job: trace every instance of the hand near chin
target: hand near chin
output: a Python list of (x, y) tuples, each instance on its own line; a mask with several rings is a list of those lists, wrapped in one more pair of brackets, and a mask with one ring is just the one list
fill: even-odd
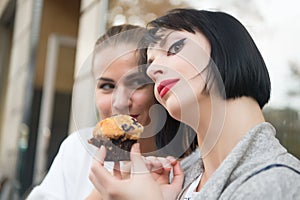
[(175, 199), (181, 188), (183, 180), (183, 174), (178, 161), (173, 163), (176, 163), (173, 165), (174, 177), (173, 181), (169, 183), (167, 172), (171, 170), (167, 169), (159, 170), (161, 169), (152, 170), (151, 174), (147, 166), (153, 169), (160, 164), (152, 164), (152, 162), (147, 161), (141, 156), (139, 148), (139, 144), (135, 144), (132, 148), (131, 153), (131, 176), (127, 179), (123, 179), (121, 172), (117, 168), (113, 170), (113, 175), (103, 166), (103, 162), (106, 154), (105, 148), (101, 146), (100, 153), (100, 164), (97, 160), (92, 164), (89, 178), (94, 185), (97, 190), (101, 193), (103, 199), (108, 200), (119, 200), (141, 200), (139, 199), (148, 200), (158, 199), (156, 200), (169, 199), (167, 200)]

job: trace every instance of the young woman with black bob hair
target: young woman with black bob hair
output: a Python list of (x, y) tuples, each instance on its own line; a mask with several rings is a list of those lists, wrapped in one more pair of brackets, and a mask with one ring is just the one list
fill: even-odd
[[(154, 89), (155, 97), (168, 111), (172, 117), (189, 125), (197, 132), (198, 145), (202, 156), (198, 163), (185, 177), (183, 182), (183, 173), (175, 160), (171, 162), (174, 174), (174, 179), (171, 183), (161, 181), (166, 175), (167, 170), (160, 171), (160, 179), (146, 174), (137, 173), (128, 181), (137, 188), (129, 186), (128, 182), (120, 181), (109, 174), (103, 172), (103, 166), (92, 167), (93, 182), (99, 190), (105, 188), (107, 198), (123, 199), (176, 199), (297, 199), (300, 195), (300, 164), (299, 160), (287, 152), (275, 137), (276, 130), (271, 124), (265, 121), (262, 109), (269, 100), (271, 87), (269, 75), (264, 60), (250, 35), (244, 26), (232, 16), (223, 12), (217, 12), (189, 9), (175, 9), (149, 23), (148, 32), (141, 43), (142, 53), (148, 64), (146, 71), (155, 84)], [(149, 165), (147, 159), (142, 160), (137, 144), (132, 150), (133, 171), (147, 170), (144, 161)], [(101, 149), (101, 155), (105, 158), (105, 150)], [(113, 191), (112, 187), (123, 188)]]

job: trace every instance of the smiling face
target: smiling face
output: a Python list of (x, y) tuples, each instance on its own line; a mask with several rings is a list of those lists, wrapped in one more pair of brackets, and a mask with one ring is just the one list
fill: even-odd
[(184, 31), (163, 31), (164, 36), (161, 41), (149, 48), (147, 54), (149, 65), (147, 73), (155, 83), (155, 95), (159, 102), (164, 105), (171, 115), (175, 118), (182, 121), (190, 120), (188, 118), (182, 119), (184, 114), (182, 107), (187, 112), (195, 110), (195, 105), (205, 101), (205, 99), (209, 98), (208, 95), (203, 95), (203, 90), (205, 89), (206, 83), (207, 70), (205, 70), (210, 60), (210, 45), (205, 36), (198, 32), (194, 34)]
[(147, 77), (138, 71), (136, 54), (133, 47), (131, 48), (127, 45), (119, 45), (118, 48), (108, 47), (95, 54), (94, 65), (94, 72), (97, 83), (95, 92), (96, 96), (96, 105), (101, 119), (107, 118), (114, 114), (127, 114), (137, 119), (142, 125), (146, 125), (150, 123), (149, 111), (151, 107), (155, 102), (155, 99), (153, 93), (153, 86)]

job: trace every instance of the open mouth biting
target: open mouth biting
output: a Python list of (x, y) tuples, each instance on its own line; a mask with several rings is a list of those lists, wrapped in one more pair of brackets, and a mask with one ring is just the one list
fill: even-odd
[(136, 119), (137, 119), (137, 118), (139, 115), (130, 114), (130, 116)]
[(157, 90), (161, 98), (176, 84), (179, 80), (180, 79), (168, 79), (170, 80), (165, 80), (161, 82), (157, 88)]

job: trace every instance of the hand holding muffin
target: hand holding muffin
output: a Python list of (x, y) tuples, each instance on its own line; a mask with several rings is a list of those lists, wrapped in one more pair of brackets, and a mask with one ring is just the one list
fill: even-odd
[(145, 161), (140, 152), (139, 145), (138, 143), (133, 145), (130, 156), (131, 158), (131, 175), (129, 179), (120, 179), (115, 173), (111, 174), (104, 166), (104, 159), (106, 155), (106, 151), (104, 147), (100, 148), (99, 154), (100, 162), (95, 160), (91, 167), (91, 171), (89, 177), (91, 181), (95, 187), (101, 194), (104, 199), (117, 199), (124, 200), (128, 199), (132, 200), (137, 199), (149, 200), (156, 199), (175, 199), (177, 195), (181, 189), (184, 177), (184, 175), (179, 162), (175, 160), (171, 163), (172, 167), (174, 176), (171, 182), (160, 181), (159, 179), (155, 179), (152, 174), (149, 170), (145, 162)]

